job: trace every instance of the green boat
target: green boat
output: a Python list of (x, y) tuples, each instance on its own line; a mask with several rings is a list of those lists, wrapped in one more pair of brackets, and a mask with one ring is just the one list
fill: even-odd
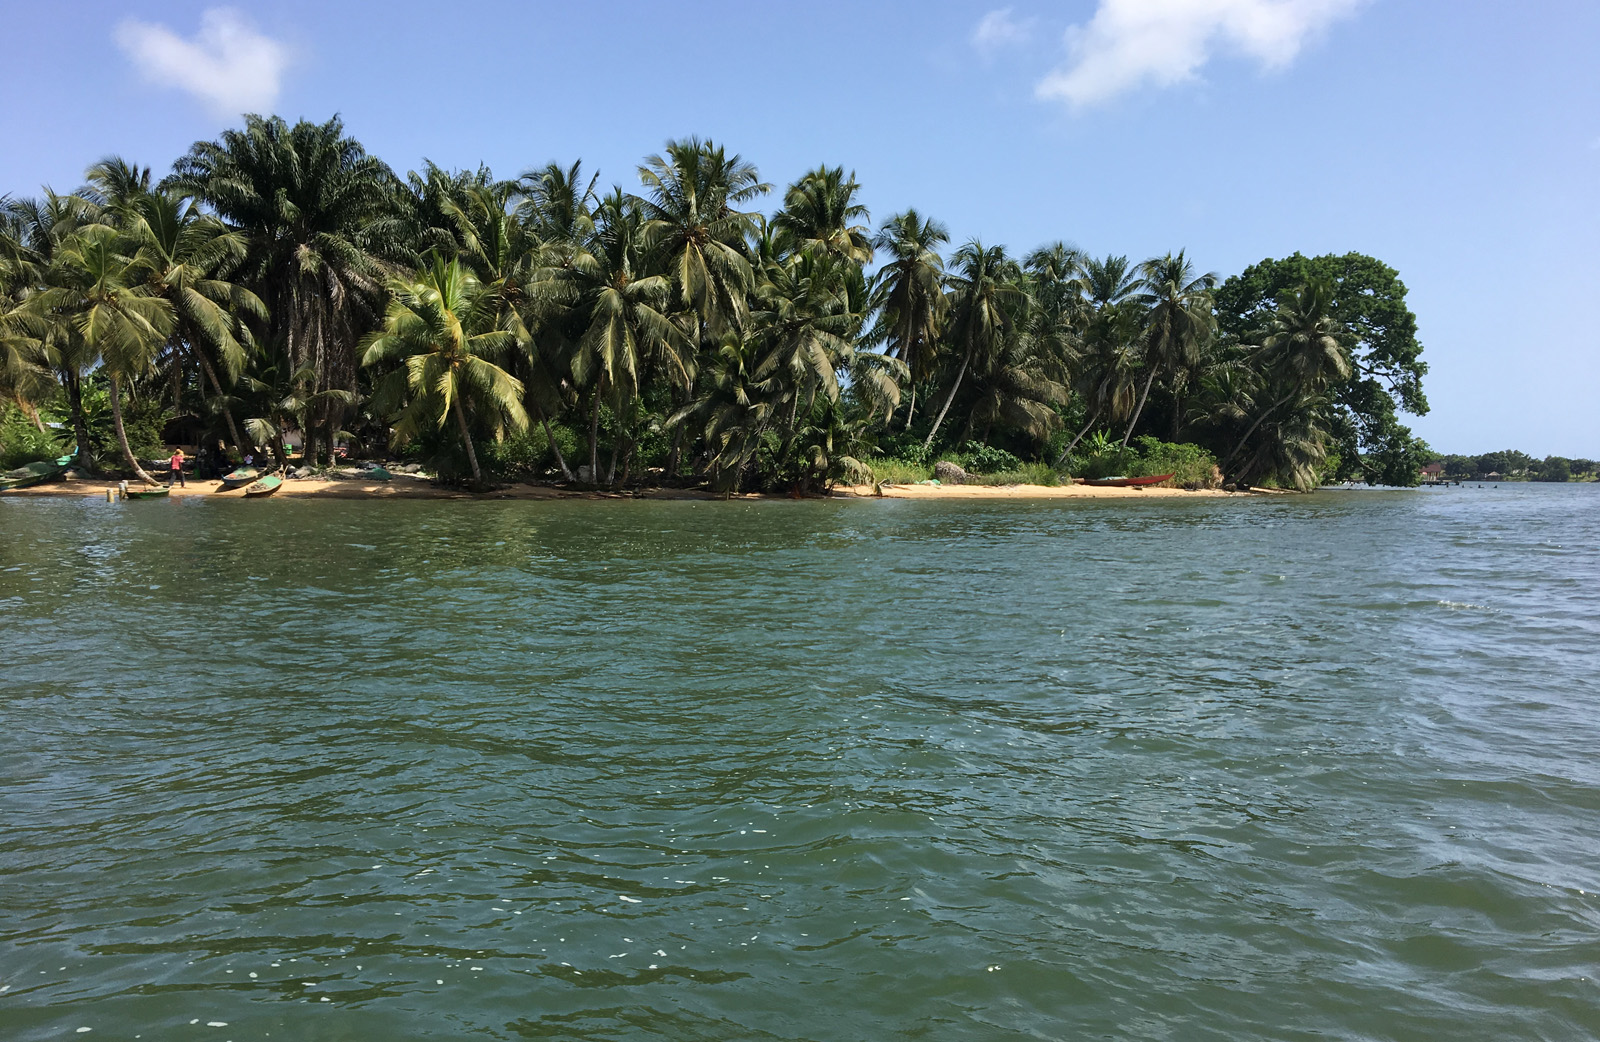
[(221, 485), (216, 491), (222, 492), (234, 490), (252, 484), (262, 477), (260, 469), (252, 466), (236, 468), (221, 479)]
[(130, 486), (124, 494), (125, 498), (132, 499), (147, 499), (166, 498), (172, 490), (169, 486), (146, 486), (134, 487)]
[(73, 456), (62, 456), (53, 461), (40, 461), (28, 464), (0, 475), (0, 491), (7, 491), (35, 486), (57, 477), (73, 463)]
[(284, 480), (282, 476), (274, 474), (264, 477), (248, 486), (244, 490), (244, 496), (250, 498), (269, 496), (277, 491), (281, 487)]

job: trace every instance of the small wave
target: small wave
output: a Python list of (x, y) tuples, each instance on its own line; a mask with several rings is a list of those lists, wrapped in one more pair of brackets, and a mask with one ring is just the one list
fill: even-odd
[(1485, 605), (1468, 602), (1459, 602), (1448, 600), (1436, 600), (1436, 605), (1452, 611), (1472, 610), (1483, 611), (1493, 611), (1497, 610)]

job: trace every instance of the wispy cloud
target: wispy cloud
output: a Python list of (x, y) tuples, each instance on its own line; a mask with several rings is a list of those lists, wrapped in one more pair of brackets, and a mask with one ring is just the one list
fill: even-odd
[(1030, 38), (1035, 22), (1033, 18), (1017, 19), (1013, 14), (1013, 8), (1008, 7), (989, 11), (978, 23), (972, 35), (972, 44), (984, 58), (989, 58), (1002, 49), (1026, 43)]
[(1217, 51), (1238, 51), (1256, 60), (1266, 69), (1282, 68), (1292, 62), (1307, 39), (1329, 24), (1359, 8), (1365, 0), (1102, 0), (1089, 23), (1067, 30), (1068, 63), (1047, 75), (1035, 88), (1041, 98), (1063, 100), (1075, 106), (1088, 106), (1143, 85), (1170, 86), (1193, 78)]
[(165, 26), (125, 19), (114, 31), (117, 44), (148, 80), (189, 92), (219, 114), (234, 115), (249, 111), (270, 112), (276, 101), (289, 54), (285, 45), (261, 33), (235, 10), (213, 7), (202, 14), (198, 33), (191, 39), (183, 38)]

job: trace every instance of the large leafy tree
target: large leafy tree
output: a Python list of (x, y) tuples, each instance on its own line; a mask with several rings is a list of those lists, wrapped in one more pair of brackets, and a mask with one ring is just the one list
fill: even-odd
[(292, 126), (279, 117), (249, 116), (243, 129), (225, 131), (217, 141), (198, 142), (177, 163), (165, 186), (199, 199), (245, 235), (249, 246), (242, 278), (269, 308), (268, 342), (292, 370), (309, 369), (314, 376), (310, 391), (320, 403), (307, 418), (306, 458), (316, 459), (318, 441), (329, 446), (343, 417), (342, 397), (319, 394), (327, 390), (356, 391), (357, 342), (381, 314), (385, 283), (405, 251), (396, 237), (404, 225), (400, 213), (401, 184), (389, 168), (346, 134), (338, 116), (320, 124), (302, 120)]
[(1309, 257), (1297, 253), (1285, 259), (1266, 259), (1224, 282), (1215, 293), (1217, 317), (1223, 338), (1250, 344), (1274, 315), (1280, 293), (1314, 280), (1326, 280), (1331, 286), (1329, 314), (1349, 331), (1351, 374), (1337, 385), (1333, 410), (1335, 426), (1342, 432), (1340, 452), (1346, 475), (1394, 484), (1413, 484), (1418, 460), (1411, 448), (1415, 439), (1398, 414), (1426, 415), (1429, 407), (1421, 382), (1428, 369), (1417, 333), (1417, 320), (1406, 302), (1407, 291), (1397, 272), (1377, 259), (1358, 253)]
[[(1284, 420), (1264, 450), (1248, 457), (1241, 477), (1247, 479), (1265, 469), (1263, 460), (1279, 465), (1320, 452), (1325, 432), (1317, 428), (1324, 393), (1350, 377), (1349, 330), (1332, 314), (1333, 285), (1325, 280), (1315, 280), (1280, 294), (1278, 304), (1256, 351), (1256, 370), (1264, 375), (1269, 400), (1262, 404), (1232, 450), (1220, 463), (1225, 472), (1239, 458), (1252, 438), (1268, 419)], [(1295, 477), (1302, 483), (1310, 477), (1308, 467), (1295, 465)], [(1298, 402), (1298, 408), (1284, 408)]]
[(521, 383), (497, 363), (515, 347), (515, 334), (499, 326), (495, 299), (459, 261), (436, 256), (415, 279), (396, 280), (391, 286), (391, 299), (381, 327), (363, 341), (363, 364), (374, 367), (398, 361), (400, 367), (389, 376), (394, 398), (405, 402), (398, 411), (395, 432), (400, 441), (416, 435), (428, 426), (441, 427), (454, 420), (467, 457), (474, 485), (482, 486), (483, 476), (472, 437), (468, 411), (497, 434), (507, 425), (518, 430), (527, 426)]

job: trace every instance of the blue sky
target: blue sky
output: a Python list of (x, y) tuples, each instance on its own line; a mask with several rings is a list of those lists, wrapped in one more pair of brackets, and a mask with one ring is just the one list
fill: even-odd
[(320, 120), (337, 111), (368, 148), (404, 172), (426, 157), (446, 166), (488, 165), (505, 176), (552, 159), (581, 158), (609, 184), (634, 188), (636, 163), (674, 136), (707, 135), (746, 155), (778, 186), (823, 161), (856, 169), (875, 219), (912, 205), (945, 221), (958, 241), (975, 235), (1021, 252), (1053, 238), (1136, 259), (1180, 248), (1223, 277), (1267, 256), (1361, 250), (1396, 266), (1409, 288), (1431, 372), (1424, 383), (1434, 410), (1412, 425), (1438, 449), (1472, 453), (1513, 446), (1535, 453), (1600, 457), (1600, 325), (1589, 316), (1600, 287), (1600, 11), (1594, 0), (1548, 0), (1535, 4), (1430, 0), (1081, 0), (1052, 3), (834, 3), (386, 4), (380, 17), (370, 5), (270, 0), (232, 10), (210, 3), (22, 2), (8, 11), (6, 60), (0, 64), (0, 194), (74, 188), (89, 162), (112, 152), (163, 170), (196, 139), (213, 137), (247, 107)]

